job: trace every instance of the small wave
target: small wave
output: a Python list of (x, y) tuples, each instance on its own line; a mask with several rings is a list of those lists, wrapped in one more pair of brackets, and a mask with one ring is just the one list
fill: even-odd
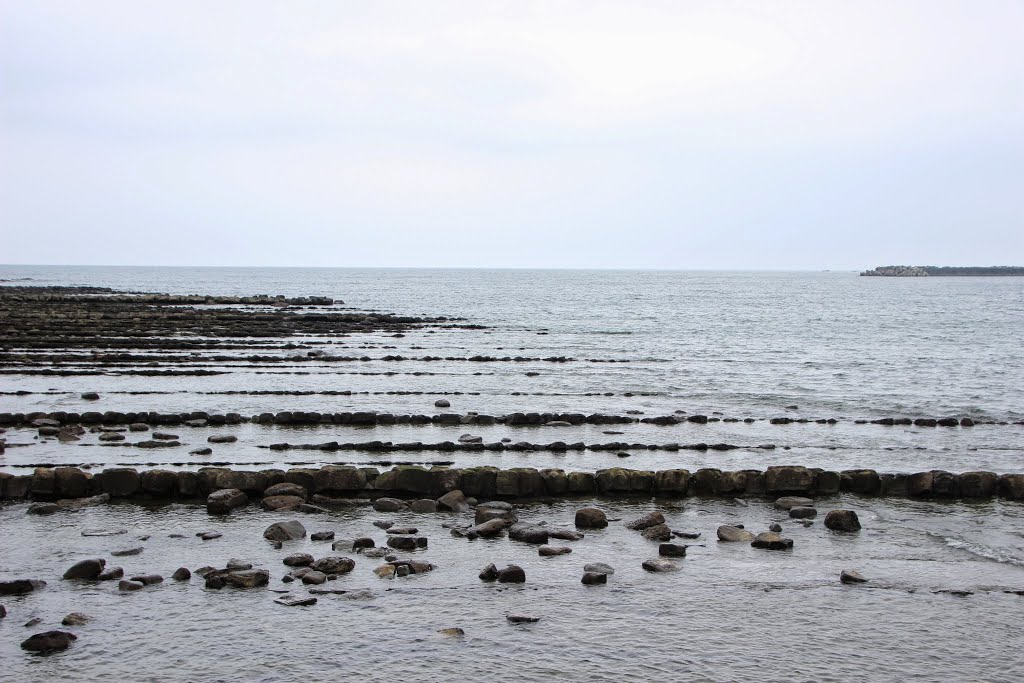
[(946, 545), (952, 548), (966, 551), (976, 556), (1003, 564), (1007, 564), (1019, 567), (1024, 567), (1024, 559), (1011, 555), (1002, 550), (983, 545), (949, 537), (945, 537), (939, 536), (945, 541)]
[(631, 335), (634, 333), (632, 331), (624, 330), (596, 330), (588, 333), (596, 335)]

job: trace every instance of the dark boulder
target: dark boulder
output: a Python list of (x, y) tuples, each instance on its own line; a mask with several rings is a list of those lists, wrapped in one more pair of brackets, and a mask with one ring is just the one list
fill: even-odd
[(751, 543), (751, 547), (775, 550), (786, 550), (792, 548), (793, 544), (792, 539), (786, 538), (775, 532), (762, 532), (757, 535)]
[(94, 580), (102, 573), (105, 566), (105, 560), (101, 558), (95, 559), (87, 559), (78, 562), (65, 571), (62, 578), (70, 580), (79, 579)]
[(209, 514), (225, 514), (236, 508), (246, 505), (248, 502), (248, 497), (243, 491), (233, 488), (216, 490), (209, 494), (207, 498), (207, 510)]
[(582, 577), (581, 583), (585, 585), (602, 585), (607, 583), (608, 574), (601, 572), (585, 572)]
[(664, 525), (665, 521), (664, 515), (661, 512), (655, 511), (643, 515), (627, 523), (626, 528), (634, 530), (642, 530), (660, 525)]
[(826, 516), (824, 521), (825, 527), (833, 531), (848, 532), (852, 532), (860, 530), (861, 526), (856, 512), (851, 510), (840, 510), (831, 510)]
[(497, 581), (500, 583), (524, 583), (526, 579), (525, 571), (517, 565), (509, 565), (497, 572)]
[(307, 533), (305, 527), (299, 522), (295, 520), (291, 520), (283, 522), (278, 522), (271, 525), (264, 531), (263, 536), (265, 539), (275, 541), (286, 541), (297, 540), (305, 537)]
[(34, 634), (21, 643), (21, 648), (28, 651), (45, 653), (66, 650), (73, 641), (77, 640), (77, 636), (71, 633), (55, 630), (46, 632)]

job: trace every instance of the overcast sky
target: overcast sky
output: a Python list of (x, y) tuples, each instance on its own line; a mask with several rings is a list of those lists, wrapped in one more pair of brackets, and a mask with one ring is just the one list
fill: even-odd
[(462, 266), (841, 269), (887, 264), (1024, 265), (1024, 3), (1015, 1), (603, 2), (186, 2), (1, 0), (0, 16), (0, 263), (195, 265)]

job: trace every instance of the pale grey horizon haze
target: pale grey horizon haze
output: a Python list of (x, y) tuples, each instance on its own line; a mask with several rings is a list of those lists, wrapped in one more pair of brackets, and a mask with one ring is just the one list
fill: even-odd
[(722, 269), (861, 269), (885, 264), (1024, 265), (1024, 5), (1008, 1), (726, 2), (167, 2), (4, 0), (0, 3), (0, 264), (554, 267)]

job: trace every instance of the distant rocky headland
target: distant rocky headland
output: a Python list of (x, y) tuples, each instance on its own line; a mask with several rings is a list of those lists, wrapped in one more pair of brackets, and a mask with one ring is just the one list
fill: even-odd
[(859, 273), (862, 276), (903, 277), (954, 276), (1024, 276), (1024, 267), (1016, 266), (946, 266), (942, 267), (934, 266), (916, 266), (892, 265), (890, 266), (882, 266)]

